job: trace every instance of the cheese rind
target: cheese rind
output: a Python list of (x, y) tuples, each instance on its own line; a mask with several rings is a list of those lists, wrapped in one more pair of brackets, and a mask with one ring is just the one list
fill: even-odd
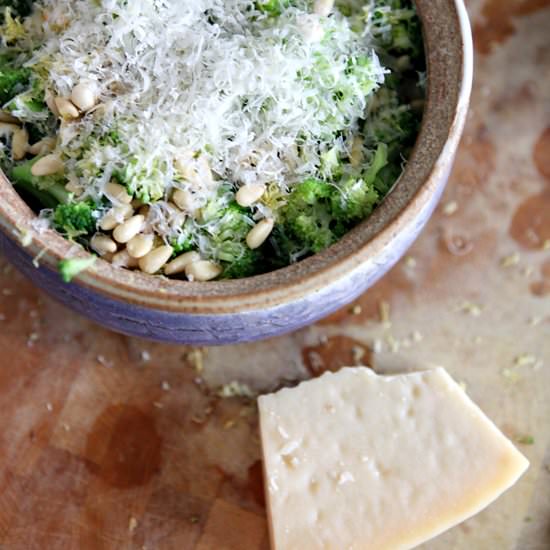
[(395, 376), (378, 376), (366, 368), (347, 368), (258, 399), (271, 538), (273, 550), (358, 550), (411, 548), (446, 530), (483, 509), (515, 482), (529, 465), (526, 459), (470, 399), (457, 383), (442, 369)]

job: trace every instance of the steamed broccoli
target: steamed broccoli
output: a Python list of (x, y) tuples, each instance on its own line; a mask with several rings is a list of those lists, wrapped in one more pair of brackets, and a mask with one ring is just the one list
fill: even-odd
[(55, 229), (71, 240), (79, 237), (88, 236), (94, 233), (96, 229), (96, 218), (94, 215), (96, 208), (94, 204), (90, 202), (75, 202), (67, 204), (60, 204), (55, 208), (53, 216), (53, 222)]
[(97, 257), (91, 255), (87, 258), (77, 258), (62, 260), (58, 266), (58, 270), (62, 278), (65, 283), (70, 283), (77, 275), (91, 267), (96, 261)]
[(54, 209), (52, 220), (55, 228), (62, 234), (71, 239), (76, 239), (80, 237), (92, 235), (96, 228), (96, 221), (95, 212), (97, 208), (92, 202), (72, 202), (72, 196), (65, 188), (63, 179), (55, 176), (43, 177), (33, 176), (31, 170), (33, 165), (40, 157), (16, 165), (11, 171), (10, 176), (15, 186), (35, 198), (42, 208)]
[(304, 248), (311, 252), (319, 252), (337, 241), (338, 236), (334, 231), (333, 216), (331, 210), (331, 198), (334, 192), (334, 188), (326, 182), (313, 178), (309, 178), (296, 186), (288, 198), (288, 203), (283, 212), (283, 221), (286, 234), (292, 237), (300, 243), (299, 248)]
[(23, 91), (29, 84), (31, 72), (26, 68), (13, 66), (11, 61), (7, 55), (0, 55), (0, 108), (19, 93)]
[(40, 177), (33, 176), (31, 171), (32, 167), (41, 157), (37, 157), (14, 166), (9, 173), (11, 180), (16, 187), (35, 198), (43, 208), (54, 208), (61, 203), (68, 203), (70, 199), (70, 194), (66, 191), (63, 180), (56, 176)]

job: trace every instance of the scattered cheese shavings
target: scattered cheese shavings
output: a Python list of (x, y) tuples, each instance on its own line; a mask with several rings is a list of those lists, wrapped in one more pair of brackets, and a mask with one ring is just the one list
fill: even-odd
[(445, 203), (443, 207), (443, 212), (446, 216), (450, 216), (457, 212), (459, 207), (457, 202), (455, 201), (450, 201), (446, 203)]
[(220, 397), (225, 398), (238, 397), (255, 398), (257, 395), (247, 384), (241, 383), (237, 381), (233, 381), (221, 387), (217, 394)]
[(467, 301), (463, 301), (458, 305), (457, 311), (468, 314), (474, 317), (478, 317), (481, 316), (483, 310), (483, 306), (472, 302)]
[(520, 261), (521, 258), (518, 252), (513, 253), (513, 254), (503, 257), (500, 262), (501, 267), (506, 268), (518, 265)]
[(390, 311), (390, 304), (383, 300), (379, 302), (379, 315), (380, 321), (385, 328), (391, 328)]

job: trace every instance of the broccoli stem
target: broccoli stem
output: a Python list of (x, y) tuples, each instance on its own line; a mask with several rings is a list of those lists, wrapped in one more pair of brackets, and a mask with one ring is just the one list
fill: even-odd
[(40, 157), (36, 158), (13, 167), (11, 171), (11, 178), (14, 185), (32, 196), (45, 208), (54, 208), (60, 204), (68, 204), (70, 195), (61, 183), (55, 181), (46, 187), (44, 187), (44, 178), (34, 176), (31, 171), (34, 163), (38, 161)]

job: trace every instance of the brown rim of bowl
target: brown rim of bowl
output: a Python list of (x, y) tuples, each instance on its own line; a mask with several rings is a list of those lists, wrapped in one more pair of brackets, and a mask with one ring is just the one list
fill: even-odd
[[(73, 284), (89, 288), (107, 297), (148, 308), (154, 308), (175, 313), (227, 314), (279, 306), (316, 291), (340, 279), (374, 256), (389, 243), (394, 235), (412, 222), (437, 190), (439, 177), (443, 177), (456, 150), (465, 121), (471, 88), (473, 55), (468, 17), (462, 0), (415, 0), (423, 27), (427, 64), (427, 99), (421, 129), (414, 149), (403, 173), (391, 192), (369, 218), (328, 249), (293, 265), (268, 273), (245, 279), (199, 283), (170, 279), (117, 268), (99, 258), (92, 268), (73, 279)], [(0, 170), (0, 229), (11, 239), (21, 241), (23, 235), (32, 236), (32, 242), (26, 248), (29, 255), (39, 259), (40, 264), (55, 270), (61, 258), (86, 256), (82, 249), (50, 230), (38, 234), (31, 225), (36, 216), (14, 190), (11, 184)]]

